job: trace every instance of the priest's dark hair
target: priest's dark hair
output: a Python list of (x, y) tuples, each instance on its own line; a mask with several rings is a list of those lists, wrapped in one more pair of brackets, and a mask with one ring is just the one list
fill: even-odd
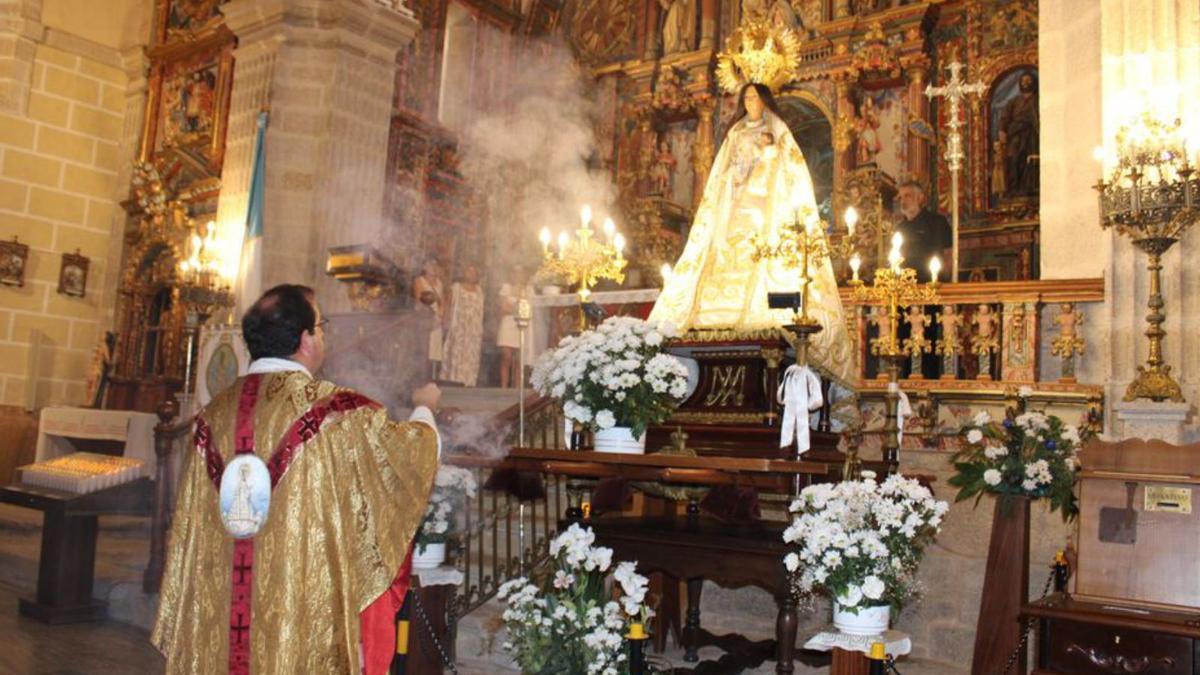
[(283, 284), (266, 291), (242, 317), (242, 335), (252, 359), (273, 357), (288, 358), (299, 350), (302, 333), (315, 331), (316, 313), (313, 305), (314, 291), (307, 286), (292, 284)]
[(751, 82), (743, 85), (739, 93), (735, 116), (730, 124), (730, 128), (747, 115), (745, 104), (745, 96), (747, 88), (754, 87), (764, 104), (766, 109), (774, 113), (783, 120), (783, 115), (780, 110), (769, 87), (765, 85)]

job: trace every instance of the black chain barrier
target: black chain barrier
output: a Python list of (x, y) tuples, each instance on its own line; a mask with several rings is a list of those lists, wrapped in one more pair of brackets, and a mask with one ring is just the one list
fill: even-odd
[(441, 642), (438, 638), (436, 632), (423, 607), (419, 599), (419, 595), (414, 591), (410, 591), (414, 603), (414, 607), (425, 628), (424, 633), (428, 635), (432, 644), (446, 666), (454, 675), (460, 675), (454, 663), (450, 658), (447, 652)]

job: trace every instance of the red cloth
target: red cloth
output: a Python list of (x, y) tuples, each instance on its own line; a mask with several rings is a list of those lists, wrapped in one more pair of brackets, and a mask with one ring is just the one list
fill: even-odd
[(366, 675), (386, 675), (396, 654), (396, 615), (400, 610), (411, 585), (412, 559), (411, 545), (407, 556), (390, 588), (365, 609), (360, 615), (363, 662), (363, 670)]

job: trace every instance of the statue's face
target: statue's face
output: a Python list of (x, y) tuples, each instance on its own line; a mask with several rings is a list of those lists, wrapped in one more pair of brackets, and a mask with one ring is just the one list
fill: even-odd
[(1031, 74), (1026, 73), (1021, 76), (1019, 82), (1019, 90), (1024, 93), (1032, 93), (1034, 90), (1034, 80)]
[(473, 265), (467, 265), (463, 271), (463, 278), (466, 283), (473, 284), (478, 283), (479, 279), (479, 271), (477, 267)]
[(753, 120), (757, 120), (761, 119), (765, 106), (757, 90), (754, 86), (748, 86), (745, 91), (744, 98), (744, 105), (748, 116)]

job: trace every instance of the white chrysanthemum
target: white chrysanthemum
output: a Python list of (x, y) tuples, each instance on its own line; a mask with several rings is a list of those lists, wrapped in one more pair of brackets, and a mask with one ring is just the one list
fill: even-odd
[(881, 599), (886, 589), (884, 582), (878, 577), (874, 575), (869, 575), (864, 580), (862, 586), (862, 594), (867, 598), (871, 600), (877, 600)]
[(996, 469), (987, 469), (983, 475), (983, 479), (988, 485), (995, 486), (999, 485), (1002, 480), (1002, 475), (1000, 471)]
[(972, 444), (976, 444), (980, 443), (983, 439), (983, 433), (978, 429), (972, 429), (968, 431), (966, 438), (967, 442)]
[(616, 425), (615, 415), (610, 410), (601, 410), (595, 414), (595, 420), (600, 429), (609, 429)]

